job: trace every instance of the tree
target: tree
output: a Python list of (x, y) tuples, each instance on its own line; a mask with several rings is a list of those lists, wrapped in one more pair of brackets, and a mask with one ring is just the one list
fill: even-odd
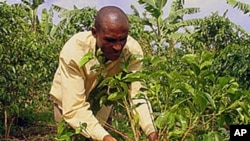
[[(196, 25), (198, 21), (199, 23), (199, 19), (194, 19), (186, 21), (182, 18), (186, 14), (191, 14), (199, 12), (199, 8), (184, 8), (184, 0), (174, 0), (171, 4), (170, 12), (169, 13), (168, 17), (164, 18), (163, 16), (164, 16), (163, 10), (166, 5), (168, 1), (166, 0), (139, 0), (138, 2), (143, 5), (145, 6), (145, 10), (147, 10), (143, 13), (143, 17), (142, 17), (144, 25), (150, 28), (149, 31), (153, 39), (149, 42), (152, 44), (155, 51), (157, 55), (163, 54), (163, 50), (168, 50), (168, 53), (173, 53), (174, 48), (178, 42), (185, 33), (183, 33), (177, 32), (182, 28), (194, 25)], [(163, 48), (167, 46), (169, 47), (167, 48)]]
[(41, 19), (40, 24), (39, 24), (41, 28), (41, 29), (45, 34), (50, 36), (51, 38), (51, 33), (54, 26), (53, 21), (53, 11), (51, 7), (49, 10), (45, 9), (42, 10)]
[(65, 41), (74, 34), (78, 32), (86, 30), (90, 30), (93, 24), (93, 20), (97, 11), (97, 10), (93, 8), (87, 7), (80, 9), (75, 6), (73, 10), (69, 10), (55, 5), (52, 5), (52, 9), (58, 12), (60, 20), (53, 30), (51, 35), (55, 38), (60, 38), (63, 42), (67, 42)]
[(249, 63), (245, 63), (249, 58), (249, 35), (244, 29), (230, 21), (226, 16), (226, 11), (223, 16), (219, 16), (218, 13), (213, 13), (210, 17), (205, 17), (199, 25), (194, 27), (194, 33), (191, 34), (182, 41), (181, 48), (187, 52), (191, 53), (195, 53), (201, 50), (207, 50), (212, 52), (216, 54), (214, 62), (217, 62), (213, 66), (215, 73), (218, 77), (227, 75), (235, 77), (237, 81), (242, 87), (247, 88), (249, 83)]
[(230, 21), (231, 20), (226, 17), (227, 10), (223, 15), (224, 16), (219, 16), (218, 13), (212, 13), (212, 15), (201, 20), (199, 24), (196, 25), (198, 26), (194, 26), (194, 30), (192, 34), (183, 40), (182, 45), (183, 49), (189, 51), (193, 52), (196, 50), (200, 50), (200, 49), (213, 51), (215, 52), (225, 48), (228, 45), (234, 43), (238, 44), (244, 39), (248, 36), (248, 34), (244, 29)]
[[(1, 131), (5, 130), (5, 137), (7, 139), (12, 130), (12, 125), (19, 123), (19, 118), (24, 118), (30, 123), (34, 122), (33, 113), (37, 113), (42, 112), (49, 107), (48, 93), (50, 88), (50, 84), (52, 80), (57, 64), (58, 53), (53, 52), (59, 52), (57, 46), (57, 42), (51, 39), (40, 30), (31, 30), (31, 24), (28, 11), (24, 9), (21, 4), (10, 5), (1, 2), (0, 5), (0, 25), (0, 36), (2, 37), (0, 40), (0, 60), (1, 64), (0, 69), (0, 106), (1, 112), (4, 116), (0, 118), (3, 119), (4, 123), (0, 122), (1, 127)], [(16, 134), (22, 130), (19, 130), (15, 132)]]
[(239, 9), (245, 14), (249, 13), (250, 11), (250, 5), (245, 3), (240, 2), (235, 0), (227, 0), (227, 3), (232, 6)]
[(21, 39), (27, 39), (28, 33), (27, 27), (29, 27), (28, 21), (25, 18), (28, 13), (17, 5), (13, 6), (10, 6), (5, 3), (0, 3), (1, 16), (0, 25), (1, 25), (0, 32), (1, 39), (0, 40), (1, 63), (0, 72), (0, 82), (1, 86), (0, 91), (0, 102), (4, 115), (4, 121), (5, 137), (8, 138), (10, 131), (10, 129), (15, 119), (18, 115), (19, 111), (19, 106), (16, 104), (21, 96), (25, 96), (24, 92), (26, 91), (24, 84), (28, 80), (23, 79), (23, 75), (22, 73), (23, 69), (16, 69), (20, 67), (19, 62), (23, 64), (24, 63), (23, 56), (23, 51), (19, 52), (20, 48), (19, 47), (24, 45), (26, 40)]
[(39, 22), (37, 12), (39, 6), (43, 3), (44, 3), (44, 0), (20, 0), (22, 1), (24, 5), (21, 4), (28, 13), (29, 11), (29, 19), (31, 23), (31, 30), (36, 31), (37, 29), (37, 24), (39, 24)]

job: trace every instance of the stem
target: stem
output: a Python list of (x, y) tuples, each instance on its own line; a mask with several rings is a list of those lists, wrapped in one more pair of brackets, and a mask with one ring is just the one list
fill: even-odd
[(115, 132), (120, 135), (126, 139), (126, 141), (132, 141), (127, 135), (118, 130), (110, 124), (109, 124), (105, 122), (104, 126), (108, 129), (109, 129)]
[(133, 132), (134, 138), (135, 141), (138, 141), (138, 137), (136, 133), (135, 124), (132, 116), (130, 111), (129, 106), (127, 102), (126, 98), (127, 97), (123, 98), (123, 102), (128, 115), (130, 123), (131, 123), (131, 127)]
[(188, 134), (193, 128), (196, 124), (194, 124), (198, 121), (199, 117), (198, 115), (191, 125), (193, 126), (189, 126), (187, 131), (185, 132), (183, 137), (182, 137), (181, 141), (185, 141)]
[(4, 124), (5, 134), (5, 138), (7, 138), (9, 137), (8, 134), (9, 136), (8, 131), (8, 121), (7, 117), (8, 119), (7, 110), (5, 106), (4, 108)]
[(12, 125), (15, 119), (15, 117), (10, 118), (10, 123), (8, 123), (8, 115), (7, 108), (5, 105), (3, 109), (4, 109), (4, 124), (5, 134), (5, 138), (8, 139), (9, 137), (10, 132), (11, 128)]

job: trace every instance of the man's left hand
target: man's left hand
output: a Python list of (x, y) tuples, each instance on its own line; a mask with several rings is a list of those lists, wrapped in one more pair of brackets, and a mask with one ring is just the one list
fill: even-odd
[(160, 141), (158, 135), (158, 133), (157, 132), (153, 132), (148, 135), (149, 141)]

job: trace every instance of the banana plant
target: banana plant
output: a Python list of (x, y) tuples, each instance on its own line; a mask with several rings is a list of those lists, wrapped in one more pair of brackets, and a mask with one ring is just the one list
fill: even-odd
[(93, 8), (87, 7), (86, 7), (79, 9), (75, 4), (72, 10), (70, 10), (53, 4), (51, 8), (57, 12), (58, 12), (59, 22), (56, 26), (52, 29), (51, 36), (56, 37), (57, 37), (61, 40), (66, 41), (69, 37), (78, 32), (80, 32), (86, 30), (90, 30), (90, 27), (91, 29), (93, 23), (93, 19), (97, 10)]
[(53, 11), (51, 7), (49, 10), (48, 10), (44, 8), (45, 9), (42, 9), (41, 19), (40, 24), (42, 29), (46, 35), (50, 35), (52, 31), (54, 25), (53, 22)]
[(26, 0), (20, 0), (23, 2), (25, 10), (27, 10), (30, 14), (30, 18), (29, 16), (31, 23), (31, 30), (36, 31), (37, 29), (37, 25), (39, 22), (37, 13), (39, 5), (40, 6), (43, 2), (44, 4), (44, 0), (34, 0), (30, 1)]
[(235, 0), (227, 0), (227, 3), (232, 6), (239, 9), (240, 10), (245, 14), (249, 14), (250, 10), (250, 4), (245, 3)]
[[(158, 55), (163, 54), (163, 51), (168, 49), (167, 48), (163, 48), (168, 44), (170, 53), (173, 53), (173, 49), (174, 47), (181, 38), (182, 36), (186, 36), (186, 33), (182, 33), (176, 32), (179, 30), (184, 27), (195, 25), (202, 19), (194, 19), (186, 21), (184, 19), (184, 15), (189, 14), (193, 14), (199, 12), (199, 8), (184, 8), (184, 0), (176, 0), (172, 1), (162, 0), (138, 0), (138, 3), (144, 6), (146, 11), (143, 14), (143, 24), (148, 27), (151, 32), (152, 36), (154, 37), (151, 41), (151, 42), (156, 49), (156, 54)], [(166, 5), (171, 2), (171, 7), (169, 11), (169, 15), (165, 18), (166, 10)], [(135, 7), (131, 7), (133, 8), (135, 12), (138, 11)]]

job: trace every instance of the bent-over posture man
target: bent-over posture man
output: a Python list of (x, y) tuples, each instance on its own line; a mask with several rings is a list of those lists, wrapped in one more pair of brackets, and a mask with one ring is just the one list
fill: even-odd
[[(100, 63), (95, 57), (88, 62), (83, 67), (79, 67), (79, 63), (82, 57), (89, 52), (95, 53), (100, 48), (105, 58), (105, 62), (104, 64), (106, 73), (106, 77), (114, 75), (122, 71), (119, 65), (119, 63), (127, 60), (129, 55), (136, 54), (143, 55), (142, 50), (137, 41), (128, 35), (129, 29), (129, 22), (127, 17), (123, 11), (117, 7), (111, 6), (107, 6), (98, 11), (95, 19), (94, 26), (91, 31), (79, 32), (69, 39), (60, 52), (59, 65), (55, 74), (52, 86), (50, 93), (55, 103), (54, 111), (55, 113), (55, 120), (58, 121), (62, 118), (73, 128), (77, 128), (81, 122), (87, 124), (86, 130), (82, 130), (82, 135), (92, 140), (115, 141), (116, 139), (109, 134), (102, 126), (100, 120), (106, 121), (108, 119), (111, 109), (112, 108), (103, 106), (95, 116), (91, 110), (91, 106), (88, 100), (91, 92), (96, 86), (98, 84), (97, 77), (99, 72), (90, 68), (93, 66)], [(151, 110), (150, 104), (144, 99), (135, 99), (132, 104), (143, 103), (135, 109), (139, 116), (140, 125), (150, 141), (158, 141), (158, 135), (152, 121)], [(132, 82), (130, 88), (130, 96), (133, 97), (140, 92), (141, 84), (138, 82)], [(129, 70), (132, 72), (140, 71), (142, 65), (140, 60), (134, 60), (130, 62)]]

